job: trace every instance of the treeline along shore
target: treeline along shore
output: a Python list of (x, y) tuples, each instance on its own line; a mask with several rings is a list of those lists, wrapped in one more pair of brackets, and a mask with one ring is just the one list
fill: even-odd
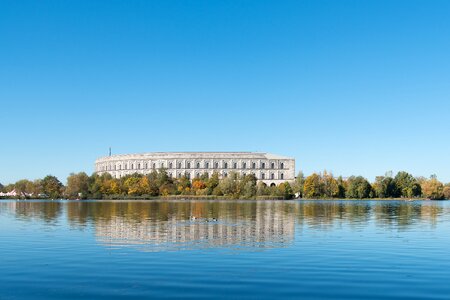
[(227, 177), (221, 179), (217, 173), (209, 177), (204, 175), (192, 180), (186, 177), (173, 178), (168, 175), (165, 169), (155, 170), (148, 175), (136, 174), (128, 175), (119, 179), (107, 174), (100, 175), (94, 174), (90, 176), (83, 172), (70, 174), (65, 185), (54, 176), (49, 175), (42, 179), (31, 181), (26, 179), (20, 180), (15, 183), (4, 186), (0, 184), (1, 198), (55, 199), (130, 199), (179, 198), (232, 199), (291, 199), (295, 198), (312, 199), (424, 199), (438, 200), (450, 199), (450, 183), (445, 184), (439, 181), (434, 175), (429, 178), (416, 177), (406, 172), (398, 172), (395, 176), (389, 172), (382, 176), (376, 177), (375, 182), (370, 183), (367, 179), (361, 176), (352, 176), (347, 178), (337, 177), (326, 171), (312, 174), (306, 178), (301, 171), (294, 181), (281, 183), (277, 186), (268, 186), (258, 181), (254, 175), (240, 176), (231, 172)]

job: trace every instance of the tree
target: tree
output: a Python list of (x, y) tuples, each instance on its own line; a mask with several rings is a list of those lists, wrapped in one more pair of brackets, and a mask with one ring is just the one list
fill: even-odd
[(209, 180), (207, 181), (206, 186), (208, 190), (208, 194), (211, 195), (212, 195), (214, 191), (217, 187), (219, 184), (219, 174), (216, 172), (214, 172)]
[(323, 194), (323, 189), (321, 177), (318, 173), (314, 173), (313, 174), (307, 177), (304, 184), (304, 191), (303, 193), (304, 197), (309, 198), (318, 198), (322, 196)]
[(141, 176), (138, 174), (134, 174), (132, 175), (127, 177), (124, 182), (124, 188), (128, 195), (133, 195), (135, 196), (143, 194), (141, 192), (140, 184), (142, 176)]
[(191, 183), (188, 177), (184, 175), (180, 178), (178, 180), (176, 185), (178, 193), (185, 195), (186, 195), (190, 194), (191, 188)]
[(242, 177), (239, 183), (239, 196), (243, 196), (242, 197), (247, 199), (252, 198), (257, 194), (257, 179), (255, 175), (251, 174), (250, 175), (246, 175)]
[(4, 190), (4, 184), (3, 186), (0, 182), (0, 192), (3, 192)]
[(197, 191), (198, 190), (205, 189), (206, 187), (206, 185), (204, 181), (200, 179), (194, 179), (192, 182), (192, 188)]
[(304, 175), (302, 171), (299, 171), (299, 172), (294, 182), (292, 187), (295, 194), (296, 194), (300, 197), (303, 197), (303, 191), (304, 187), (305, 179)]
[(322, 184), (323, 196), (330, 198), (338, 197), (339, 193), (339, 188), (338, 183), (331, 173), (326, 172), (325, 170), (323, 174), (321, 177)]
[(347, 182), (341, 177), (343, 176), (339, 176), (337, 180), (338, 188), (338, 193), (337, 197), (340, 198), (345, 198), (345, 195), (347, 187)]
[(294, 194), (291, 185), (287, 182), (283, 182), (285, 183), (282, 183), (277, 187), (278, 191), (277, 196), (282, 196), (283, 198), (288, 200), (293, 198), (294, 196)]
[(34, 183), (29, 180), (25, 179), (17, 181), (14, 185), (14, 189), (18, 195), (19, 194), (21, 197), (25, 197), (29, 195), (33, 194), (34, 188)]
[(60, 198), (63, 192), (63, 185), (57, 178), (57, 177), (51, 175), (47, 175), (42, 181), (42, 187), (43, 193), (52, 199)]
[(422, 191), (424, 196), (430, 199), (435, 200), (439, 200), (444, 198), (444, 188), (443, 184), (439, 181), (437, 179), (435, 176), (431, 176), (429, 180), (423, 181), (421, 185)]
[(397, 194), (395, 195), (398, 197), (407, 197), (409, 198), (422, 195), (421, 194), (421, 188), (417, 180), (411, 174), (401, 171), (403, 172), (398, 172), (394, 179), (394, 180), (396, 187)]
[(348, 188), (346, 192), (346, 198), (361, 199), (368, 198), (371, 196), (372, 188), (370, 184), (364, 177), (360, 176), (356, 177), (353, 176), (348, 179)]
[(221, 179), (223, 180), (220, 180), (218, 187), (225, 196), (236, 196), (237, 192), (237, 183), (233, 176), (230, 176), (226, 177)]
[(67, 179), (67, 184), (65, 192), (66, 197), (73, 199), (78, 198), (87, 199), (89, 192), (89, 177), (86, 173), (82, 172), (76, 174), (72, 173), (71, 173)]
[(102, 189), (104, 180), (112, 178), (112, 176), (108, 173), (102, 174), (101, 176), (95, 173), (89, 177), (89, 192), (90, 196), (94, 199), (102, 199), (103, 194)]
[(377, 176), (374, 185), (373, 183), (373, 188), (375, 193), (377, 197), (382, 198), (386, 198), (397, 197), (398, 193), (396, 184), (393, 178), (387, 175), (385, 176)]
[(450, 184), (448, 184), (444, 187), (443, 192), (445, 199), (446, 199), (450, 200)]
[(257, 196), (267, 196), (271, 194), (270, 188), (263, 182), (261, 181), (257, 183)]

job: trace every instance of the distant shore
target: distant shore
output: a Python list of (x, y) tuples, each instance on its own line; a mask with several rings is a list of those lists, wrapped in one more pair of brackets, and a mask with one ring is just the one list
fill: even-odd
[(314, 173), (306, 177), (300, 171), (295, 179), (277, 184), (268, 185), (257, 178), (256, 174), (241, 175), (232, 171), (224, 175), (215, 172), (211, 175), (205, 173), (191, 179), (188, 175), (175, 178), (164, 169), (155, 169), (149, 174), (140, 174), (136, 173), (117, 178), (108, 173), (100, 174), (95, 173), (90, 176), (83, 172), (70, 174), (65, 185), (54, 176), (49, 175), (44, 178), (31, 181), (26, 179), (20, 180), (15, 183), (4, 186), (0, 184), (0, 197), (9, 198), (78, 199), (142, 200), (151, 199), (191, 199), (222, 200), (245, 199), (254, 200), (309, 199), (313, 200), (360, 199), (387, 201), (392, 200), (396, 201), (413, 199), (422, 200), (430, 199), (437, 200), (450, 199), (450, 183), (445, 184), (439, 181), (434, 174), (430, 178), (418, 177), (403, 171), (398, 172), (395, 176), (389, 171), (383, 176), (377, 176), (374, 182), (370, 182), (362, 176), (352, 176), (348, 177), (336, 176), (329, 172)]

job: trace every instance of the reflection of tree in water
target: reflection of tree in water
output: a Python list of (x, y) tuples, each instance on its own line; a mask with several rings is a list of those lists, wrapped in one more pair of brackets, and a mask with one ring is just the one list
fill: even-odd
[(432, 225), (436, 224), (438, 215), (443, 212), (443, 208), (435, 202), (430, 202), (426, 203), (420, 202), (414, 202), (410, 203), (406, 202), (392, 202), (390, 203), (384, 203), (374, 206), (374, 214), (378, 225), (389, 227), (406, 228), (421, 221), (427, 221)]
[(443, 213), (443, 209), (438, 202), (416, 202), (394, 201), (395, 202), (382, 201), (317, 201), (299, 202), (297, 218), (299, 224), (311, 226), (315, 228), (332, 229), (336, 223), (360, 226), (369, 223), (372, 217), (378, 226), (386, 226), (400, 228), (404, 228), (416, 224), (420, 221), (425, 221), (431, 224), (435, 224), (438, 216)]
[(367, 222), (370, 218), (370, 204), (366, 202), (348, 202), (326, 201), (312, 201), (308, 202), (300, 202), (298, 206), (298, 220), (299, 224), (311, 226), (315, 228), (330, 229), (334, 226), (336, 222), (352, 224), (359, 224)]
[(59, 217), (61, 217), (62, 213), (63, 204), (58, 201), (47, 202), (35, 201), (16, 201), (14, 206), (16, 218), (23, 220), (27, 220), (38, 219), (43, 221), (47, 223), (52, 223), (56, 222)]

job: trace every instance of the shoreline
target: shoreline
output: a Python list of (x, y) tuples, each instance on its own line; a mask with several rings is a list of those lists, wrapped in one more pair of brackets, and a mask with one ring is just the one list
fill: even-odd
[(208, 197), (201, 196), (196, 197), (190, 196), (181, 197), (175, 196), (165, 196), (163, 197), (141, 198), (121, 198), (119, 197), (115, 198), (93, 199), (66, 199), (62, 198), (58, 199), (29, 198), (28, 199), (12, 198), (0, 198), (0, 201), (68, 201), (73, 202), (96, 201), (169, 201), (167, 202), (176, 201), (298, 201), (302, 202), (327, 201), (343, 201), (347, 202), (358, 201), (370, 201), (393, 202), (403, 201), (403, 202), (426, 201), (450, 201), (447, 199), (440, 200), (421, 198), (366, 198), (359, 199), (333, 198), (306, 198), (284, 199), (278, 199), (271, 197), (267, 197), (244, 199), (220, 196)]

